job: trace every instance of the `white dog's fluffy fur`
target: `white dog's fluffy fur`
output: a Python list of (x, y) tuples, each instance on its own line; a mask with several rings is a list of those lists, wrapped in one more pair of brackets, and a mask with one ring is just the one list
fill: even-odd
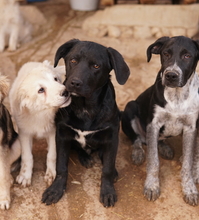
[(3, 99), (7, 96), (9, 89), (9, 85), (10, 85), (8, 80), (5, 76), (0, 73), (0, 119), (1, 123), (0, 128), (0, 208), (3, 209), (9, 209), (10, 205), (11, 198), (10, 197), (10, 191), (11, 183), (13, 179), (10, 173), (11, 164), (20, 156), (21, 152), (21, 148), (18, 139), (16, 139), (12, 146), (9, 146), (9, 142), (10, 143), (15, 139), (13, 131), (14, 133), (11, 117), (8, 111), (4, 105), (3, 104)]
[(29, 22), (24, 19), (21, 13), (19, 3), (14, 0), (0, 0), (0, 52), (3, 52), (6, 46), (8, 46), (8, 51), (12, 51), (16, 50), (20, 43), (25, 42), (31, 39), (32, 26)]
[(65, 87), (61, 82), (61, 77), (64, 72), (63, 67), (53, 68), (47, 60), (42, 63), (36, 62), (30, 62), (23, 65), (19, 71), (17, 76), (11, 88), (9, 95), (12, 116), (16, 122), (18, 128), (19, 138), (22, 148), (22, 161), (20, 173), (16, 179), (18, 183), (27, 186), (31, 184), (32, 170), (33, 166), (32, 143), (33, 136), (40, 138), (46, 138), (48, 143), (47, 166), (45, 177), (46, 183), (51, 184), (55, 177), (56, 173), (56, 157), (55, 134), (55, 127), (54, 120), (55, 114), (58, 108), (64, 107), (70, 104), (71, 99), (66, 93)]

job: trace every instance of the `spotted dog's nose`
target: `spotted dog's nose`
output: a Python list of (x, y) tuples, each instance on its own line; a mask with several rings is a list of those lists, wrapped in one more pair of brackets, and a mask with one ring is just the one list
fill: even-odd
[(171, 81), (169, 82), (176, 81), (178, 78), (178, 74), (175, 72), (169, 72), (165, 74), (165, 76), (166, 80)]

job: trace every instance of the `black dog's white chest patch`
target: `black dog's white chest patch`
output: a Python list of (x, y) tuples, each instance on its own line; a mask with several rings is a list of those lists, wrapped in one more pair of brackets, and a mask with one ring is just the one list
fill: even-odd
[(70, 126), (69, 127), (77, 133), (74, 138), (81, 146), (84, 150), (86, 147), (86, 136), (93, 134), (94, 134), (103, 130), (107, 129), (109, 127), (104, 127), (106, 128), (90, 131), (82, 131), (79, 129), (74, 128)]

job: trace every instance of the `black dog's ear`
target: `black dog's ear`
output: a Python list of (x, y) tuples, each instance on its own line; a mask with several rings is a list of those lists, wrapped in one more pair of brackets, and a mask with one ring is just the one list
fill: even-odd
[(67, 54), (75, 44), (79, 42), (79, 40), (77, 39), (73, 39), (69, 41), (68, 41), (59, 47), (55, 55), (54, 63), (54, 67), (56, 67), (60, 59), (65, 57)]
[(160, 54), (161, 49), (164, 44), (169, 38), (170, 37), (161, 37), (148, 47), (147, 52), (147, 62), (149, 62), (151, 60), (152, 54)]
[(108, 48), (107, 48), (110, 60), (111, 65), (115, 72), (116, 77), (117, 81), (120, 85), (124, 85), (128, 78), (130, 74), (130, 72), (129, 68), (125, 62), (122, 56), (119, 52), (114, 49), (110, 47)]

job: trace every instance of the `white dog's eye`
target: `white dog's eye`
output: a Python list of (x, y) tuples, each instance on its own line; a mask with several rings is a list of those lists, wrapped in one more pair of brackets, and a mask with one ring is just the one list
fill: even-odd
[(58, 81), (57, 77), (55, 77), (54, 80), (57, 81)]
[(44, 93), (45, 91), (45, 89), (43, 87), (39, 89), (38, 92), (39, 93)]

